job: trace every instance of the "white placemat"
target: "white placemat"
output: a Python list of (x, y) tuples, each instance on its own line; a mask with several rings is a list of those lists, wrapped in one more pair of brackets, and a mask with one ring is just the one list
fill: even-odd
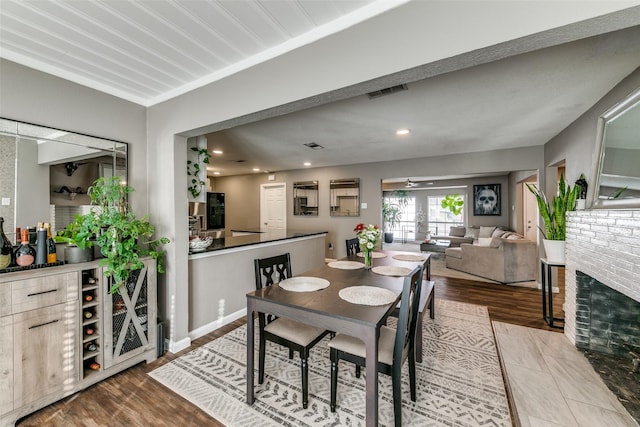
[(350, 270), (353, 269), (359, 269), (364, 268), (365, 265), (363, 263), (355, 261), (334, 261), (327, 264), (328, 266), (333, 268)]
[(354, 286), (342, 289), (339, 292), (339, 297), (348, 302), (355, 304), (374, 306), (389, 304), (396, 301), (397, 295), (390, 290), (382, 288), (369, 286)]
[(326, 288), (330, 285), (329, 281), (325, 279), (316, 277), (310, 277), (300, 276), (286, 279), (278, 283), (280, 287), (288, 291), (299, 292), (310, 292), (315, 291)]
[[(381, 252), (372, 252), (371, 255), (372, 258), (383, 258), (387, 256), (387, 255)], [(358, 252), (356, 255), (359, 257), (363, 258), (364, 257), (364, 253), (362, 252)]]
[(394, 259), (402, 261), (415, 261), (420, 262), (425, 260), (425, 257), (421, 256), (422, 255), (404, 254), (398, 254), (391, 257)]
[(391, 276), (397, 276), (399, 277), (408, 275), (412, 270), (412, 269), (406, 267), (394, 266), (377, 266), (372, 268), (372, 271), (377, 274)]

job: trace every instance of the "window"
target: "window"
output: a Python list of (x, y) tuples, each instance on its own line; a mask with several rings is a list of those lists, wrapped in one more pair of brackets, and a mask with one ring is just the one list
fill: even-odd
[(389, 228), (387, 231), (394, 233), (394, 240), (396, 238), (405, 240), (409, 237), (415, 237), (416, 223), (415, 215), (416, 211), (415, 206), (415, 197), (409, 196), (404, 198), (392, 197), (385, 197), (384, 201), (389, 204), (399, 206), (401, 214), (399, 223), (392, 228)]
[[(454, 215), (447, 209), (441, 206), (442, 201), (445, 197), (445, 195), (440, 196), (427, 196), (427, 203), (428, 209), (427, 216), (427, 230), (422, 230), (421, 231), (425, 232), (428, 230), (432, 235), (448, 235), (450, 226), (464, 226), (464, 207), (459, 215)], [(461, 195), (462, 198), (466, 205), (466, 199), (465, 195)]]

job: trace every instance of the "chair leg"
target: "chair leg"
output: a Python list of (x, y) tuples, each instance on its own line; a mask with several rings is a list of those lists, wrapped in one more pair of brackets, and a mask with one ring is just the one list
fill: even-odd
[(422, 363), (422, 354), (423, 350), (422, 341), (422, 329), (423, 325), (422, 318), (422, 313), (418, 313), (418, 317), (417, 320), (414, 340), (415, 348), (415, 358), (417, 363)]
[(289, 359), (293, 359), (294, 355), (294, 350), (290, 348), (289, 349)]
[(402, 395), (401, 388), (402, 390), (401, 377), (401, 369), (394, 367), (392, 374), (393, 401), (394, 409), (394, 418), (396, 427), (401, 427), (402, 421), (402, 417), (401, 413), (402, 407)]
[(308, 355), (301, 356), (302, 383), (303, 404), (303, 408), (307, 410), (308, 402), (308, 358), (307, 360)]
[(262, 384), (264, 382), (265, 360), (266, 343), (266, 339), (261, 335), (259, 341), (259, 384)]
[(361, 376), (361, 367), (359, 365), (355, 365), (355, 370), (356, 378), (360, 378)]
[(337, 388), (338, 368), (337, 351), (334, 349), (330, 349), (331, 371), (331, 382), (330, 411), (335, 413), (336, 408)]
[(416, 375), (415, 360), (413, 356), (413, 352), (409, 352), (408, 358), (409, 368), (410, 390), (411, 395), (411, 399), (414, 403), (416, 400)]

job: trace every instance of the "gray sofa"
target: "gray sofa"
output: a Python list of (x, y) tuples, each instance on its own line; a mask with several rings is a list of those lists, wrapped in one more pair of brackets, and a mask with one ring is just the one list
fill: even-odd
[(477, 240), (479, 233), (479, 227), (469, 227), (459, 226), (461, 227), (452, 226), (448, 235), (439, 235), (431, 236), (431, 240), (446, 240), (450, 241), (452, 247), (457, 247), (464, 243), (473, 243), (476, 238)]
[(503, 283), (511, 283), (536, 280), (538, 252), (536, 243), (514, 233), (502, 231), (504, 235), (508, 233), (507, 237), (498, 237), (484, 238), (475, 244), (463, 243), (458, 247), (447, 248), (445, 252), (445, 259), (446, 267)]

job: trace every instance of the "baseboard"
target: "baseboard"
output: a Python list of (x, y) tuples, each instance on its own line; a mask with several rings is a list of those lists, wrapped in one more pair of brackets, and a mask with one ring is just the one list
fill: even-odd
[(246, 316), (246, 309), (242, 309), (233, 313), (218, 319), (202, 326), (189, 332), (189, 339), (194, 340), (207, 334), (213, 331), (238, 319)]
[(175, 354), (187, 348), (191, 345), (191, 338), (187, 337), (179, 341), (172, 341), (168, 340), (166, 343), (165, 348), (170, 352)]

